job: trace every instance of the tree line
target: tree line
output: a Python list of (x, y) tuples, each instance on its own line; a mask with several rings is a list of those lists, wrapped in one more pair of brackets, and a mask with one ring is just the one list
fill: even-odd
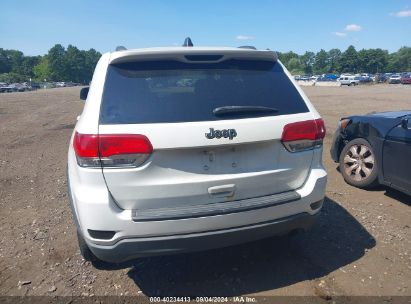
[(14, 50), (8, 50), (0, 48), (0, 82), (27, 82), (31, 79), (34, 81), (62, 81), (80, 83), (86, 84), (90, 82), (97, 62), (102, 54), (94, 49), (84, 50), (79, 50), (76, 46), (70, 45), (66, 48), (59, 44), (57, 44), (50, 49), (46, 55), (42, 56), (25, 56), (22, 51)]
[(289, 69), (292, 74), (305, 74), (314, 75), (332, 73), (338, 74), (345, 73), (368, 73), (405, 72), (411, 72), (411, 47), (402, 47), (396, 52), (390, 53), (386, 50), (378, 48), (374, 49), (362, 49), (358, 52), (352, 44), (343, 52), (338, 49), (333, 49), (326, 51), (322, 49), (316, 53), (307, 51), (303, 55), (299, 55), (293, 52), (278, 53), (280, 61)]
[[(56, 44), (43, 56), (26, 56), (20, 51), (0, 48), (0, 82), (23, 82), (31, 80), (36, 81), (69, 81), (86, 84), (90, 82), (96, 64), (101, 55), (96, 49), (80, 50), (71, 44), (66, 48), (60, 44)], [(345, 73), (368, 73), (403, 72), (411, 72), (411, 47), (402, 47), (396, 52), (390, 53), (386, 50), (378, 48), (374, 49), (362, 49), (357, 51), (354, 46), (350, 46), (343, 52), (337, 48), (326, 51), (322, 49), (316, 53), (307, 51), (302, 55), (292, 52), (278, 53), (280, 61), (289, 69), (292, 74), (317, 74), (334, 73), (338, 74)]]

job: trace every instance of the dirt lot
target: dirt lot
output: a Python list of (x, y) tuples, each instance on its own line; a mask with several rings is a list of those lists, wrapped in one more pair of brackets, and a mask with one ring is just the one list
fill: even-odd
[(312, 295), (324, 298), (330, 295), (411, 295), (411, 261), (410, 232), (411, 220), (410, 197), (385, 188), (368, 191), (353, 188), (344, 183), (329, 155), (331, 136), (336, 127), (338, 118), (344, 115), (377, 111), (411, 108), (411, 86), (391, 85), (359, 86), (361, 87), (308, 87), (304, 89), (325, 119), (328, 132), (325, 142), (324, 162), (329, 174), (327, 197), (320, 220), (311, 233), (296, 235), (291, 238), (283, 237), (207, 252), (142, 259), (119, 265), (98, 264), (94, 266), (82, 260), (77, 247), (75, 232), (66, 194), (66, 157), (69, 138), (77, 116), (81, 113), (83, 103), (79, 101), (79, 88), (65, 88), (23, 93), (0, 94), (0, 295), (164, 295), (224, 295), (229, 296), (249, 294), (278, 295)]

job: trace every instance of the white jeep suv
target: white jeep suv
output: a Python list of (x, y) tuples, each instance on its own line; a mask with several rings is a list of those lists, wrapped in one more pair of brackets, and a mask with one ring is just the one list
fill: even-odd
[(325, 135), (324, 122), (273, 51), (246, 48), (173, 47), (126, 50), (103, 54), (96, 67), (90, 88), (81, 89), (81, 97), (86, 100), (83, 112), (76, 125), (70, 142), (68, 154), (68, 187), (73, 216), (76, 222), (81, 252), (86, 259), (98, 259), (110, 262), (120, 262), (138, 257), (223, 247), (308, 228), (312, 225), (322, 206), (326, 184), (326, 173), (322, 164), (322, 142)]

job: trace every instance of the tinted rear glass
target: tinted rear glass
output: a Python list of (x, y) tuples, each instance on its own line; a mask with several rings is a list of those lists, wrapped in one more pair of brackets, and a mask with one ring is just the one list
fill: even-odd
[[(308, 108), (300, 95), (290, 81), (279, 64), (267, 61), (261, 61), (227, 60), (220, 63), (186, 63), (175, 61), (152, 61), (123, 63), (110, 65), (108, 69), (101, 108), (100, 123), (107, 124), (171, 123), (178, 122), (207, 121), (291, 114), (308, 112)], [(258, 106), (275, 108), (278, 112), (232, 114), (218, 117), (213, 114), (213, 109), (226, 106)]]

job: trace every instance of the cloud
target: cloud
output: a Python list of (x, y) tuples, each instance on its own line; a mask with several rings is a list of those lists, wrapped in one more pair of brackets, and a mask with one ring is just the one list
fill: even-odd
[(357, 32), (362, 30), (362, 27), (356, 24), (350, 24), (346, 26), (345, 29), (347, 31), (353, 31)]
[(347, 35), (347, 33), (341, 32), (333, 32), (332, 34), (336, 35), (334, 36), (342, 37), (346, 37)]
[(411, 17), (411, 10), (402, 10), (404, 11), (400, 11), (395, 13), (390, 13), (391, 16), (394, 16), (400, 18), (407, 17)]
[(256, 38), (254, 36), (244, 35), (237, 35), (236, 38), (238, 40), (252, 40)]

